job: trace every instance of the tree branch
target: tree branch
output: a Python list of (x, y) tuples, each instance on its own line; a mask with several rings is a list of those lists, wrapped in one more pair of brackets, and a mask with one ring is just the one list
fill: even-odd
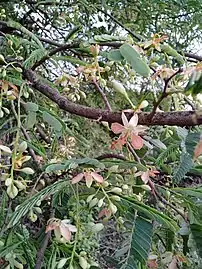
[[(106, 121), (109, 123), (117, 122), (122, 124), (121, 116), (121, 112), (113, 112), (101, 109), (88, 107), (78, 104), (76, 104), (70, 101), (48, 85), (40, 81), (39, 80), (36, 75), (32, 70), (24, 70), (24, 77), (31, 83), (33, 88), (34, 88), (40, 92), (58, 105), (62, 109), (70, 113), (87, 118), (96, 120), (100, 119), (102, 121)], [(180, 126), (193, 126), (202, 124), (202, 114), (198, 111), (180, 111), (178, 112), (161, 112), (155, 113), (154, 117), (150, 120), (150, 114), (152, 113), (147, 112), (143, 112), (138, 114), (139, 118), (139, 124), (144, 125), (167, 125), (171, 126), (175, 125)], [(126, 113), (129, 120), (133, 115), (133, 113)]]

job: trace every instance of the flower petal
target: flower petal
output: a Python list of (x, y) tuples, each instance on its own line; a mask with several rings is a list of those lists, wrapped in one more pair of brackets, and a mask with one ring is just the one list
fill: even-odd
[(122, 113), (122, 117), (121, 115), (123, 124), (125, 126), (129, 125), (128, 124), (128, 120), (125, 114), (124, 113), (123, 111)]
[(118, 123), (112, 123), (111, 128), (112, 131), (116, 134), (122, 133), (124, 130), (125, 129), (124, 126)]
[(67, 225), (66, 225), (62, 223), (61, 222), (60, 228), (60, 232), (63, 237), (68, 241), (70, 241), (71, 237), (71, 233)]
[(68, 228), (70, 232), (77, 232), (77, 230), (76, 226), (69, 224), (68, 223)]
[(83, 173), (79, 173), (79, 174), (72, 178), (71, 183), (74, 184), (79, 183), (77, 182), (81, 181), (84, 176), (84, 174)]
[(92, 177), (91, 173), (84, 173), (85, 178), (86, 182), (86, 185), (89, 189), (91, 186), (93, 181), (93, 177)]
[(91, 172), (92, 177), (96, 180), (94, 181), (97, 181), (99, 183), (103, 183), (104, 180), (102, 176), (95, 172)]
[(61, 236), (60, 227), (59, 226), (55, 228), (54, 231), (55, 236), (58, 241), (60, 240)]
[(133, 133), (131, 135), (131, 143), (134, 149), (141, 149), (143, 146), (143, 140), (140, 136), (136, 135)]
[(133, 126), (134, 127), (136, 127), (138, 122), (138, 115), (136, 114), (135, 113), (133, 117), (131, 117), (130, 121), (129, 119), (129, 124)]
[(148, 182), (149, 178), (149, 171), (145, 172), (144, 171), (141, 177), (142, 181), (146, 184)]

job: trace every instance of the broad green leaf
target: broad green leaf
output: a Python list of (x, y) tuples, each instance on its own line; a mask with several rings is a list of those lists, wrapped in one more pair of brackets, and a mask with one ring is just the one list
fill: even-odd
[(174, 49), (169, 45), (167, 44), (161, 44), (161, 46), (160, 47), (162, 52), (164, 52), (169, 55), (176, 59), (176, 62), (177, 60), (180, 64), (184, 64), (184, 59), (182, 55), (181, 55)]
[(36, 112), (30, 111), (27, 116), (25, 124), (25, 128), (29, 130), (30, 129), (32, 129), (36, 122), (36, 116), (37, 116)]
[(56, 133), (60, 133), (62, 129), (62, 125), (58, 119), (52, 115), (45, 111), (43, 111), (43, 120), (47, 122), (52, 128), (53, 126), (53, 128)]
[(27, 102), (25, 105), (25, 107), (28, 111), (37, 112), (39, 108), (38, 105), (38, 104), (30, 102)]
[(94, 38), (95, 41), (98, 42), (114, 41), (123, 41), (127, 39), (124, 37), (116, 36), (112, 36), (107, 34), (103, 34), (101, 35), (95, 35)]
[(197, 71), (193, 72), (187, 85), (185, 89), (185, 91), (187, 94), (191, 94), (190, 93), (194, 96), (202, 92), (202, 78), (201, 71), (197, 72), (195, 72)]
[(136, 72), (144, 77), (148, 77), (150, 73), (150, 71), (149, 67), (146, 63), (141, 57), (139, 53), (130, 45), (128, 44), (123, 44), (119, 49), (122, 55), (129, 64), (131, 64), (132, 67)]
[(124, 58), (120, 52), (120, 50), (116, 49), (118, 50), (111, 50), (108, 54), (108, 59), (111, 61), (115, 61), (116, 62), (124, 60)]

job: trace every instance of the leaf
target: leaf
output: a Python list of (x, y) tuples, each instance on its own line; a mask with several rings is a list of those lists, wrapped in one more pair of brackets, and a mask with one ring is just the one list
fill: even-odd
[(34, 112), (30, 111), (27, 116), (25, 124), (26, 129), (30, 130), (31, 129), (32, 129), (36, 122), (36, 115), (37, 117), (36, 112)]
[(197, 224), (193, 223), (195, 224), (190, 224), (190, 228), (193, 236), (194, 241), (195, 241), (197, 247), (197, 251), (200, 257), (202, 258), (202, 226), (201, 224)]
[(184, 195), (189, 196), (196, 197), (202, 199), (202, 188), (189, 188), (185, 187), (187, 188), (173, 188), (172, 190), (178, 193), (180, 193)]
[(166, 150), (167, 148), (165, 144), (161, 141), (158, 139), (151, 139), (149, 140), (150, 142), (151, 143), (155, 146), (161, 149), (162, 149)]
[(32, 65), (38, 61), (44, 56), (46, 55), (46, 50), (43, 48), (39, 48), (35, 50), (30, 54), (30, 55), (24, 62), (23, 66), (25, 69), (29, 69)]
[(11, 253), (16, 249), (24, 242), (22, 240), (21, 242), (15, 243), (11, 243), (11, 244), (6, 246), (1, 249), (0, 253), (0, 257), (2, 258), (6, 256), (7, 254)]
[(25, 108), (29, 111), (33, 112), (37, 112), (39, 108), (38, 105), (38, 104), (30, 102), (28, 102), (25, 104)]
[(120, 51), (122, 55), (129, 64), (131, 64), (132, 67), (136, 72), (144, 77), (148, 77), (150, 73), (150, 71), (149, 67), (144, 60), (140, 58), (140, 54), (130, 45), (128, 44), (124, 44), (120, 47)]
[(127, 39), (124, 37), (116, 36), (112, 36), (107, 34), (104, 34), (100, 35), (95, 35), (94, 38), (95, 41), (98, 42), (114, 41), (124, 41)]
[(43, 120), (47, 122), (52, 128), (53, 126), (53, 128), (56, 133), (60, 133), (62, 129), (62, 125), (58, 119), (52, 115), (45, 111), (43, 111)]
[(108, 59), (111, 61), (115, 61), (116, 62), (124, 60), (124, 58), (120, 52), (120, 50), (111, 50), (108, 54)]
[[(146, 263), (151, 246), (152, 236), (153, 227), (152, 223), (144, 218), (138, 216), (135, 221), (134, 226), (135, 224), (133, 231), (129, 256), (130, 258), (131, 256), (134, 261), (138, 260), (142, 264), (146, 264)], [(129, 262), (129, 267), (127, 266), (125, 267), (130, 269), (131, 264)]]
[(179, 228), (176, 222), (167, 216), (155, 209), (140, 202), (139, 202), (133, 198), (124, 196), (121, 196), (121, 199), (125, 202), (129, 204), (135, 209), (140, 212), (141, 212), (147, 217), (152, 220), (155, 220), (167, 228), (168, 228), (173, 231), (175, 231), (179, 229)]
[(180, 159), (180, 164), (176, 170), (174, 170), (175, 172), (174, 171), (173, 179), (175, 183), (179, 183), (184, 177), (189, 170), (193, 167), (193, 163), (194, 164), (192, 159), (189, 153), (183, 152)]
[(34, 207), (36, 203), (42, 200), (46, 197), (55, 192), (63, 189), (68, 186), (68, 185), (67, 181), (59, 181), (45, 188), (31, 197), (27, 199), (20, 205), (19, 206), (12, 215), (7, 227), (10, 228), (17, 224), (23, 216), (25, 216), (28, 212), (28, 211)]
[(191, 94), (190, 93), (194, 96), (197, 95), (197, 94), (202, 92), (202, 78), (201, 71), (198, 72), (194, 71), (191, 76), (189, 81), (185, 89), (185, 91), (187, 94)]
[(200, 133), (189, 133), (186, 137), (185, 141), (185, 145), (187, 153), (189, 153), (192, 157), (194, 156), (194, 152), (198, 143), (200, 140)]

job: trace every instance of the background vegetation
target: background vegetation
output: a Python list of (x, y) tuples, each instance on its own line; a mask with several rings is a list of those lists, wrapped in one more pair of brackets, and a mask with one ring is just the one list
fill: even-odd
[(202, 84), (201, 23), (202, 9), (200, 0), (134, 1), (47, 0), (43, 1), (16, 0), (0, 2), (0, 189), (0, 268), (54, 269), (65, 268), (74, 269), (101, 268), (152, 269), (202, 268), (202, 190), (201, 186), (202, 166), (202, 142), (201, 138), (202, 110)]

